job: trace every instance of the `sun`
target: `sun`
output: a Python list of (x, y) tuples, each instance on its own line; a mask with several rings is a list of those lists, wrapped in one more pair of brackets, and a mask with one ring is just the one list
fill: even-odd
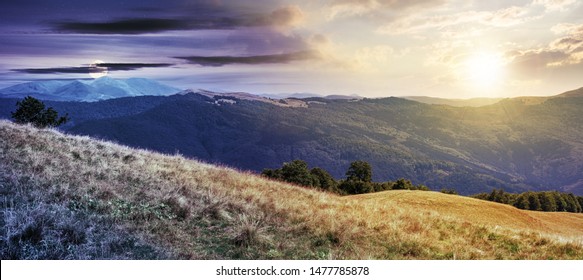
[(97, 79), (106, 76), (108, 73), (108, 69), (109, 68), (105, 67), (99, 65), (104, 63), (104, 62), (100, 60), (94, 60), (89, 66), (89, 74), (93, 79)]
[(502, 81), (504, 74), (504, 62), (502, 56), (495, 53), (481, 52), (471, 55), (465, 62), (465, 68), (467, 80), (475, 87), (482, 89), (488, 89), (499, 85)]

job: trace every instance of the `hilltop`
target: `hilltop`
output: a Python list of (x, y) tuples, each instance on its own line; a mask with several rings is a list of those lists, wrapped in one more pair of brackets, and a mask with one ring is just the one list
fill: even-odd
[(248, 173), (187, 159), (180, 155), (165, 155), (127, 147), (86, 137), (65, 135), (55, 130), (42, 130), (0, 120), (0, 180), (2, 237), (0, 241), (1, 258), (83, 259), (102, 258), (156, 259), (160, 258), (183, 259), (413, 259), (583, 259), (583, 215), (568, 213), (542, 213), (519, 210), (506, 205), (433, 192), (393, 191), (357, 196), (340, 196), (273, 181)]
[(480, 107), (494, 104), (503, 99), (501, 98), (481, 98), (459, 99), (452, 99), (442, 98), (423, 96), (404, 96), (400, 98), (402, 98), (422, 103), (438, 105), (446, 105), (456, 107)]

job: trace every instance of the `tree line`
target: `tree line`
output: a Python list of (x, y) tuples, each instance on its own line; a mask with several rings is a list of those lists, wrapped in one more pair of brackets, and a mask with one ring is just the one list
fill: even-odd
[(518, 194), (504, 192), (502, 189), (495, 189), (490, 193), (482, 193), (474, 195), (472, 197), (485, 200), (512, 205), (520, 209), (551, 212), (564, 212), (583, 213), (583, 197), (574, 195), (571, 193), (563, 193), (556, 191), (545, 191), (535, 192), (531, 191)]
[[(273, 169), (264, 169), (261, 174), (266, 177), (273, 179), (307, 187), (315, 188), (342, 195), (348, 195), (370, 193), (391, 190), (417, 190), (430, 191), (426, 185), (413, 185), (410, 180), (402, 179), (384, 182), (372, 182), (372, 169), (369, 163), (365, 161), (355, 161), (351, 163), (343, 179), (337, 180), (324, 169), (317, 167), (310, 169), (305, 161), (299, 160), (284, 163), (281, 168)], [(501, 189), (495, 189), (490, 193), (479, 193), (470, 197), (485, 200), (512, 205), (520, 209), (540, 211), (583, 213), (583, 197), (556, 191), (526, 192), (518, 194), (505, 192)], [(454, 189), (441, 189), (442, 193), (458, 195)]]
[[(365, 161), (355, 161), (351, 163), (346, 173), (345, 179), (337, 180), (324, 169), (317, 167), (310, 169), (305, 161), (299, 160), (295, 160), (290, 162), (284, 163), (282, 167), (277, 169), (263, 169), (262, 175), (269, 178), (291, 183), (303, 186), (315, 188), (342, 195), (360, 194), (391, 190), (418, 190), (429, 191), (429, 187), (422, 185), (413, 185), (410, 180), (400, 179), (396, 181), (378, 182), (372, 182), (372, 169), (369, 163)], [(456, 193), (452, 190), (446, 190), (450, 193)]]

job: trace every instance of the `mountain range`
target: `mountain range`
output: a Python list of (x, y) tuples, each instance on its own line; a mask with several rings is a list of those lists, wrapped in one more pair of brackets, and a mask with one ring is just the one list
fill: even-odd
[(457, 107), (478, 107), (490, 105), (494, 104), (498, 102), (504, 98), (481, 98), (459, 99), (452, 99), (432, 97), (422, 96), (403, 96), (402, 98), (428, 104), (441, 105), (447, 105)]
[[(583, 88), (564, 94), (542, 98), (519, 97), (503, 99), (493, 104), (477, 107), (427, 104), (396, 97), (371, 99), (367, 98), (356, 99), (302, 98), (274, 99), (243, 93), (221, 93), (187, 90), (171, 96), (142, 96), (119, 98), (94, 102), (69, 102), (45, 101), (46, 105), (70, 116), (71, 121), (60, 129), (70, 133), (93, 136), (131, 146), (172, 154), (180, 154), (205, 161), (258, 172), (266, 168), (279, 168), (283, 163), (296, 159), (305, 160), (311, 168), (317, 166), (329, 171), (335, 178), (343, 178), (351, 161), (364, 160), (372, 164), (374, 181), (395, 180), (401, 178), (409, 179), (415, 184), (424, 184), (433, 189), (452, 188), (463, 194), (486, 193), (497, 187), (512, 192), (521, 192), (531, 190), (557, 190), (583, 195)], [(9, 118), (17, 99), (0, 99), (0, 117)]]
[(0, 90), (0, 98), (22, 98), (29, 96), (44, 100), (61, 101), (84, 101), (89, 102), (123, 97), (146, 96), (164, 96), (179, 92), (180, 90), (160, 83), (153, 80), (142, 78), (132, 78), (124, 80), (118, 79), (114, 79), (106, 76), (93, 80), (80, 80), (68, 81), (64, 80), (48, 81), (38, 81), (19, 84), (9, 87)]

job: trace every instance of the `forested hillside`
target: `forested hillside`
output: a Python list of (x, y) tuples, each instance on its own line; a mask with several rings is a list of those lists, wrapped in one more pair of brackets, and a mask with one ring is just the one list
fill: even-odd
[[(557, 190), (583, 195), (583, 98), (578, 90), (564, 95), (535, 100), (527, 98), (506, 99), (492, 105), (480, 107), (458, 107), (425, 104), (393, 97), (389, 98), (353, 100), (334, 100), (319, 98), (293, 99), (299, 106), (278, 106), (274, 103), (217, 95), (191, 93), (166, 97), (140, 97), (117, 99), (92, 103), (46, 102), (60, 112), (69, 114), (71, 118), (70, 126), (63, 128), (72, 133), (113, 140), (117, 142), (171, 154), (176, 153), (206, 161), (259, 172), (266, 168), (275, 168), (296, 159), (304, 160), (311, 166), (323, 167), (336, 178), (341, 178), (351, 162), (361, 160), (369, 162), (375, 171), (373, 177), (376, 182), (409, 178), (413, 184), (423, 184), (433, 189), (452, 188), (463, 194), (472, 194), (499, 189), (514, 192), (533, 190)], [(15, 100), (1, 100), (6, 105)]]

